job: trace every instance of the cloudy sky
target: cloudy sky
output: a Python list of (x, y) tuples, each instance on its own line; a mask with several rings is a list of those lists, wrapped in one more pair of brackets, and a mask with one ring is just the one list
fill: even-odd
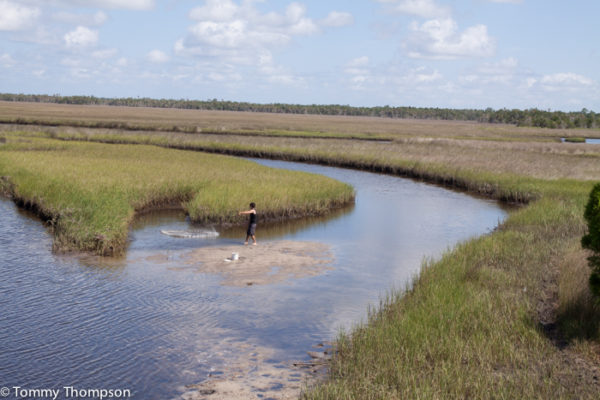
[(568, 111), (586, 108), (600, 112), (600, 0), (331, 0), (23, 0), (0, 0), (0, 92), (125, 97), (216, 99), (270, 103), (377, 105), (467, 108), (536, 108)]

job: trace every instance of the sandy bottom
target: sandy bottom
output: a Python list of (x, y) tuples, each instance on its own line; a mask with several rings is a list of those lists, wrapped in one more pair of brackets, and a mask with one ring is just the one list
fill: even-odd
[(213, 400), (261, 399), (297, 399), (306, 381), (306, 373), (300, 370), (294, 370), (291, 365), (279, 364), (271, 364), (266, 362), (274, 352), (269, 349), (248, 344), (237, 344), (236, 349), (239, 357), (229, 361), (225, 368), (226, 372), (213, 376), (209, 376), (206, 381), (197, 385), (188, 385), (185, 392), (180, 399), (190, 400), (207, 399)]
[[(235, 245), (215, 247), (205, 247), (185, 252), (178, 257), (178, 261), (175, 266), (172, 259), (165, 255), (153, 255), (145, 259), (151, 262), (167, 262), (169, 270), (193, 270), (200, 273), (215, 274), (222, 277), (221, 285), (242, 287), (246, 286), (279, 283), (290, 280), (319, 275), (332, 268), (330, 265), (334, 258), (329, 246), (315, 242), (285, 241), (272, 241), (270, 242), (261, 242), (257, 245)], [(234, 252), (239, 256), (236, 260), (233, 256)]]
[[(220, 276), (222, 285), (241, 287), (272, 284), (319, 275), (331, 269), (334, 257), (330, 247), (322, 243), (284, 240), (260, 242), (256, 245), (235, 245), (208, 247), (174, 252), (161, 253), (143, 257), (137, 261), (156, 263), (164, 265), (167, 269), (175, 271), (182, 270)], [(222, 340), (213, 347), (212, 357), (219, 361), (214, 364), (219, 369), (212, 373), (201, 383), (182, 388), (183, 395), (176, 397), (182, 400), (206, 400), (278, 399), (283, 400), (299, 398), (303, 388), (322, 376), (326, 365), (322, 346), (307, 352), (313, 360), (296, 362), (292, 360), (275, 364), (273, 360), (281, 359), (281, 354), (277, 354), (275, 349), (227, 338), (225, 333)]]

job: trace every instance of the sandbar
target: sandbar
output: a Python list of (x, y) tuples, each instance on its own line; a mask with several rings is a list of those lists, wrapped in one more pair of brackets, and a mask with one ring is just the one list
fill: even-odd
[[(169, 270), (193, 270), (200, 273), (215, 274), (221, 276), (221, 285), (242, 287), (280, 283), (291, 280), (320, 275), (332, 269), (331, 265), (334, 257), (329, 246), (318, 242), (284, 240), (259, 242), (258, 245), (236, 245), (201, 247), (181, 254), (178, 265), (169, 266)], [(159, 261), (155, 255), (150, 261)], [(233, 256), (234, 252), (239, 256), (236, 260)]]

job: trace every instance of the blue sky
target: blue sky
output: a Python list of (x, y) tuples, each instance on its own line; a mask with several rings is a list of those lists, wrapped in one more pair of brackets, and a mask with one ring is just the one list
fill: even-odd
[(345, 1), (193, 0), (0, 0), (0, 92), (125, 97), (216, 99), (270, 103), (375, 105), (465, 108), (535, 108), (570, 111), (585, 108), (600, 112), (600, 0), (349, 0)]

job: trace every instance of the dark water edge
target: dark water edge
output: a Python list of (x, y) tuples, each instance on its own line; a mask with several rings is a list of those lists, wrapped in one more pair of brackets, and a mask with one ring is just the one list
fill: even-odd
[[(429, 185), (395, 177), (320, 166), (261, 160), (261, 164), (324, 174), (353, 185), (357, 192), (356, 204), (324, 218), (305, 219), (258, 226), (258, 241), (284, 239), (322, 242), (330, 246), (335, 257), (332, 270), (319, 276), (270, 285), (241, 288), (221, 286), (219, 277), (171, 267), (179, 265), (181, 253), (199, 247), (242, 243), (244, 228), (219, 229), (219, 238), (206, 240), (173, 238), (160, 234), (161, 229), (198, 229), (179, 211), (146, 214), (136, 220), (132, 228), (127, 254), (121, 258), (104, 258), (81, 255), (58, 255), (52, 253), (52, 239), (44, 225), (34, 216), (20, 210), (9, 200), (0, 200), (0, 304), (3, 311), (0, 315), (0, 386), (38, 388), (58, 388), (69, 385), (90, 388), (129, 388), (138, 399), (171, 398), (185, 391), (184, 385), (201, 382), (210, 375), (223, 373), (240, 348), (247, 345), (270, 349), (272, 364), (307, 358), (306, 350), (316, 343), (333, 338), (341, 328), (348, 328), (365, 317), (368, 304), (377, 304), (381, 295), (391, 288), (402, 288), (417, 274), (424, 257), (436, 257), (459, 241), (489, 232), (508, 215), (498, 203)], [(168, 260), (167, 264), (148, 260), (157, 255)]]

